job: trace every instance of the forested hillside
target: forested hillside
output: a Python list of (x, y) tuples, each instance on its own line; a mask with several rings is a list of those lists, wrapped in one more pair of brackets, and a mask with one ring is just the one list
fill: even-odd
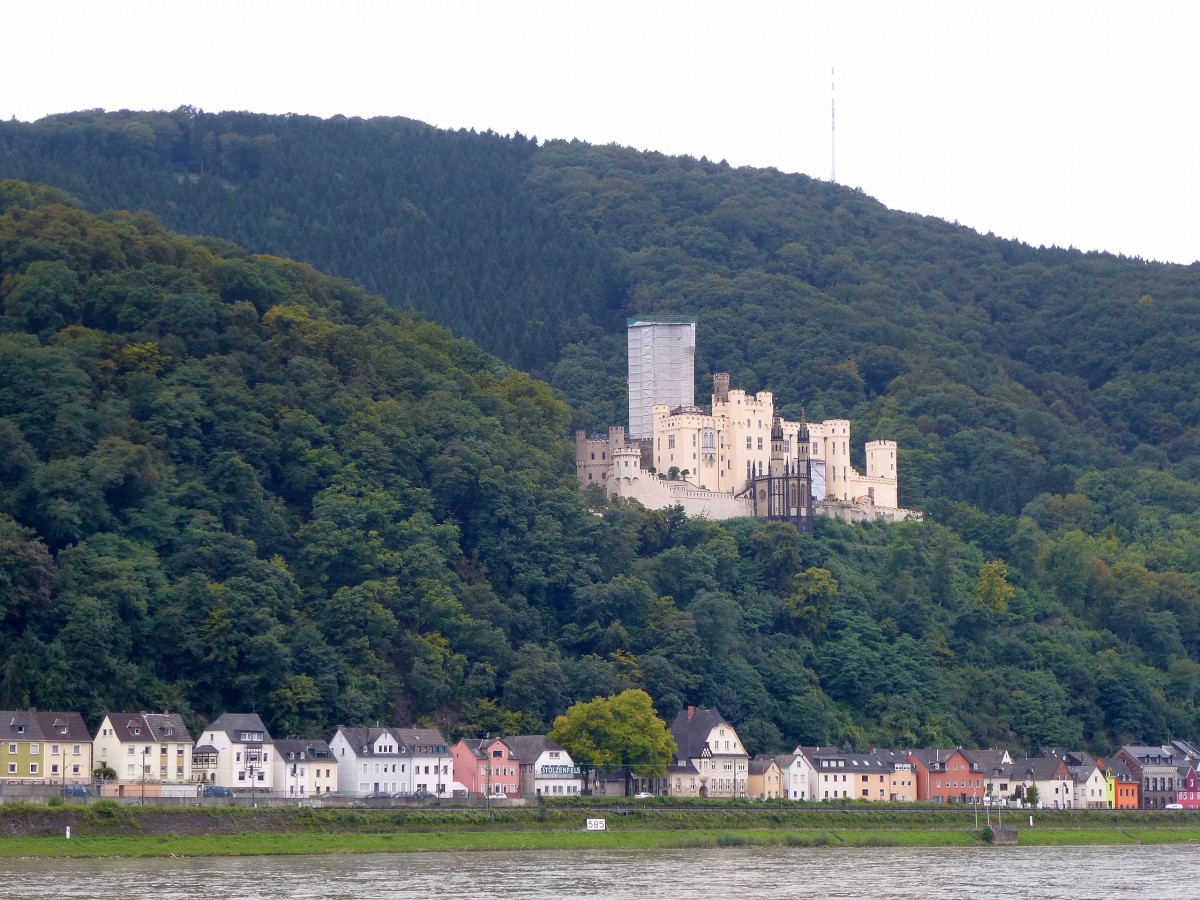
[[(888, 210), (860, 192), (805, 177), (622, 149), (434, 129), (414, 121), (209, 114), (186, 108), (170, 113), (80, 113), (0, 126), (0, 173), (66, 189), (89, 209), (148, 209), (177, 231), (218, 236), (188, 243), (141, 215), (90, 217), (52, 192), (9, 187), (0, 234), (4, 344), (0, 365), (0, 596), (5, 596), (0, 701), (10, 705), (171, 706), (197, 720), (234, 707), (267, 710), (287, 732), (382, 718), (431, 716), (439, 724), (534, 728), (573, 699), (644, 685), (667, 715), (683, 703), (716, 703), (761, 746), (804, 741), (1067, 743), (1200, 735), (1200, 488), (1200, 269), (1006, 242), (933, 219)], [(574, 491), (564, 439), (572, 428), (624, 421), (624, 316), (691, 314), (699, 320), (698, 396), (714, 370), (730, 370), (734, 387), (773, 390), (788, 415), (850, 416), (857, 446), (879, 436), (900, 442), (901, 502), (926, 509), (928, 523), (893, 529), (822, 527), (811, 543), (754, 523), (707, 525), (622, 507), (591, 516)], [(504, 363), (296, 263), (249, 254), (224, 240), (341, 275), (474, 341)], [(567, 406), (508, 364), (548, 379)]]
[(299, 259), (362, 284), (400, 309), (416, 310), (515, 366), (550, 381), (570, 404), (574, 425), (600, 428), (625, 419), (623, 322), (627, 315), (686, 314), (699, 319), (698, 396), (707, 394), (711, 371), (731, 371), (733, 387), (773, 390), (793, 418), (806, 403), (812, 417), (850, 416), (860, 438), (893, 437), (902, 445), (901, 495), (907, 506), (947, 500), (1012, 517), (1043, 493), (1068, 493), (1089, 470), (1138, 465), (1193, 479), (1200, 471), (1200, 409), (1191, 390), (1200, 378), (1200, 265), (1181, 267), (1059, 249), (1035, 249), (928, 218), (889, 210), (858, 191), (800, 176), (622, 149), (434, 129), (412, 120), (216, 114), (185, 108), (169, 113), (91, 111), (0, 125), (0, 174), (65, 188), (92, 209), (148, 209), (177, 231), (221, 236), (253, 251)]
[[(0, 191), (0, 706), (81, 709), (93, 726), (106, 708), (178, 709), (194, 725), (227, 710), (260, 710), (276, 735), (323, 733), (336, 724), (419, 720), (457, 731), (538, 731), (572, 702), (643, 686), (667, 718), (686, 704), (719, 705), (756, 751), (810, 743), (1071, 745), (1200, 736), (1200, 596), (1196, 486), (1150, 468), (1087, 473), (1068, 494), (1036, 496), (1018, 517), (991, 516), (947, 500), (930, 501), (943, 521), (858, 528), (820, 519), (813, 539), (785, 526), (747, 520), (715, 524), (620, 504), (589, 509), (572, 476), (567, 411), (545, 384), (306, 265), (169, 234), (148, 214), (89, 214), (55, 191), (6, 181)], [(930, 437), (939, 433), (894, 414), (896, 424)]]

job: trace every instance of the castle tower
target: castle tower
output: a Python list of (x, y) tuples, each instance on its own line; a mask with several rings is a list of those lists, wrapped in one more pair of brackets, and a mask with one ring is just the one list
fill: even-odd
[(729, 390), (730, 376), (728, 372), (719, 372), (713, 374), (713, 394), (715, 399), (721, 403), (727, 403), (729, 398)]
[(652, 438), (654, 421), (653, 408), (656, 404), (665, 404), (672, 408), (694, 406), (696, 323), (694, 319), (670, 319), (646, 320), (628, 319), (627, 323), (629, 438), (633, 440)]

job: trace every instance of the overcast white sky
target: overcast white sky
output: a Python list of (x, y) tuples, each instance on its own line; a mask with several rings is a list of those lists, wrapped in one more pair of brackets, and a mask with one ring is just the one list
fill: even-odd
[(150, 0), (27, 0), (5, 9), (0, 116), (25, 120), (82, 108), (173, 109), (186, 103), (209, 111), (404, 116), (441, 126), (610, 143), (831, 178), (831, 69), (836, 69), (836, 179), (895, 208), (932, 215), (1030, 243), (1107, 250), (1150, 259), (1189, 263), (1200, 258), (1200, 5), (1190, 0), (975, 0), (724, 2), (705, 0), (508, 1), (216, 0), (187, 4)]

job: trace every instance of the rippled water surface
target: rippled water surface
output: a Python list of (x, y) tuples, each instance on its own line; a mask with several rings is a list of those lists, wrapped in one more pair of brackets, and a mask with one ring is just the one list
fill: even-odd
[(966, 898), (1180, 898), (1196, 896), (1200, 876), (1200, 852), (1189, 846), (1149, 847), (1103, 847), (923, 849), (758, 848), (666, 851), (376, 854), (286, 857), (132, 860), (0, 860), (0, 898), (177, 898), (181, 900), (223, 900), (227, 898), (310, 898), (323, 900), (430, 897), (519, 900), (523, 898), (720, 898), (726, 900), (808, 897)]

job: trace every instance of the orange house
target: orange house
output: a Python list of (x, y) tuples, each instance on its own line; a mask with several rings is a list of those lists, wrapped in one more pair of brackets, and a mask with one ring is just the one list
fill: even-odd
[(916, 782), (916, 796), (918, 801), (967, 803), (976, 802), (983, 797), (985, 792), (984, 775), (960, 750), (922, 749), (907, 751), (908, 760), (912, 763)]
[(1112, 757), (1105, 766), (1104, 760), (1097, 760), (1105, 772), (1105, 777), (1109, 784), (1112, 797), (1112, 809), (1140, 809), (1140, 783), (1138, 778), (1119, 757)]

